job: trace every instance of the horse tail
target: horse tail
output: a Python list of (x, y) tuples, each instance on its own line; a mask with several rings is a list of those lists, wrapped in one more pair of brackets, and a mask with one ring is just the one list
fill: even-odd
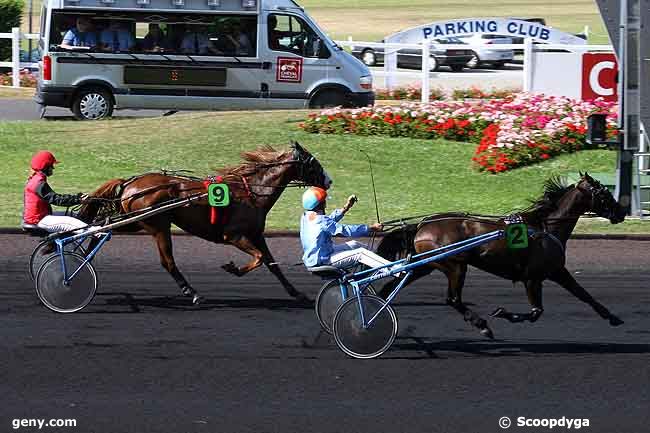
[(92, 193), (89, 200), (83, 204), (78, 213), (77, 217), (87, 223), (91, 223), (102, 217), (116, 214), (122, 211), (119, 199), (123, 191), (123, 186), (125, 179), (118, 178), (108, 181), (100, 186), (97, 190)]
[(418, 228), (418, 224), (408, 224), (386, 233), (377, 247), (377, 254), (390, 261), (398, 260), (415, 253), (414, 241)]

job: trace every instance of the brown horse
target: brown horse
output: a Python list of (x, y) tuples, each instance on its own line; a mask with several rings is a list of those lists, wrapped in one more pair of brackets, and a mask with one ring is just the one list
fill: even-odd
[[(290, 151), (277, 152), (268, 146), (242, 155), (246, 162), (239, 166), (226, 168), (219, 171), (225, 183), (229, 185), (231, 193), (230, 205), (226, 208), (220, 208), (219, 212), (226, 217), (226, 221), (218, 224), (211, 224), (211, 210), (207, 199), (154, 216), (124, 228), (130, 231), (145, 230), (154, 237), (158, 248), (162, 266), (171, 274), (185, 296), (192, 297), (192, 303), (198, 303), (201, 299), (175, 265), (172, 249), (171, 225), (174, 224), (187, 232), (211, 242), (231, 244), (252, 256), (252, 260), (239, 268), (232, 261), (222, 266), (226, 271), (241, 277), (264, 263), (279, 280), (290, 295), (301, 300), (307, 300), (284, 276), (268, 248), (263, 234), (267, 215), (286, 187), (292, 182), (329, 188), (332, 181), (317, 159), (296, 143), (292, 143)], [(88, 222), (95, 220), (103, 213), (107, 205), (116, 207), (119, 213), (134, 212), (160, 203), (207, 191), (202, 179), (180, 176), (171, 176), (159, 173), (150, 173), (129, 179), (114, 179), (103, 184), (91, 197), (96, 198), (80, 209), (79, 217)]]
[[(474, 249), (416, 269), (410, 282), (429, 274), (436, 269), (442, 271), (448, 279), (447, 303), (455, 309), (484, 335), (493, 339), (493, 335), (486, 321), (464, 304), (462, 300), (462, 293), (468, 264), (513, 282), (520, 281), (524, 283), (532, 309), (529, 313), (519, 314), (509, 312), (500, 307), (491, 316), (515, 322), (535, 322), (543, 314), (542, 293), (542, 282), (547, 279), (556, 282), (582, 301), (588, 304), (613, 326), (623, 324), (621, 320), (593, 298), (573, 277), (565, 267), (567, 242), (580, 216), (587, 212), (593, 212), (615, 224), (624, 221), (625, 213), (607, 189), (585, 173), (576, 185), (565, 186), (557, 178), (546, 181), (544, 195), (519, 215), (534, 233), (530, 238), (528, 248), (521, 250), (508, 249), (505, 240), (494, 241)], [(505, 228), (506, 222), (504, 218), (499, 219), (480, 217), (459, 213), (448, 213), (429, 216), (418, 225), (411, 224), (389, 233), (378, 246), (378, 253), (388, 259), (395, 259), (410, 254), (417, 254), (492, 231)], [(397, 283), (392, 281), (383, 286), (382, 295), (387, 296)]]

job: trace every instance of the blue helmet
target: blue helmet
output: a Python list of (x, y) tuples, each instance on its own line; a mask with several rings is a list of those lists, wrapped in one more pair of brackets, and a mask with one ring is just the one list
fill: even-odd
[(302, 200), (303, 208), (306, 210), (312, 210), (318, 206), (321, 203), (325, 201), (327, 197), (327, 193), (324, 189), (317, 187), (311, 187), (303, 193)]

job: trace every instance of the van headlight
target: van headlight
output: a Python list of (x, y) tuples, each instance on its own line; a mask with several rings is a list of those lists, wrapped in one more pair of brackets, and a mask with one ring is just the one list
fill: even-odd
[(360, 79), (360, 86), (362, 89), (371, 90), (372, 88), (373, 80), (372, 75), (368, 75), (366, 76), (362, 76)]

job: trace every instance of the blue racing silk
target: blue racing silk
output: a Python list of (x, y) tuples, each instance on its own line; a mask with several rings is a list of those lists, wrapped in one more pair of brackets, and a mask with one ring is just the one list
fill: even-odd
[(356, 237), (366, 236), (369, 232), (369, 228), (366, 224), (356, 225), (340, 224), (339, 221), (344, 217), (342, 209), (336, 209), (328, 216), (311, 211), (304, 212), (301, 218), (300, 238), (304, 254), (302, 258), (305, 266), (311, 267), (329, 264), (334, 249), (334, 245), (331, 236)]

